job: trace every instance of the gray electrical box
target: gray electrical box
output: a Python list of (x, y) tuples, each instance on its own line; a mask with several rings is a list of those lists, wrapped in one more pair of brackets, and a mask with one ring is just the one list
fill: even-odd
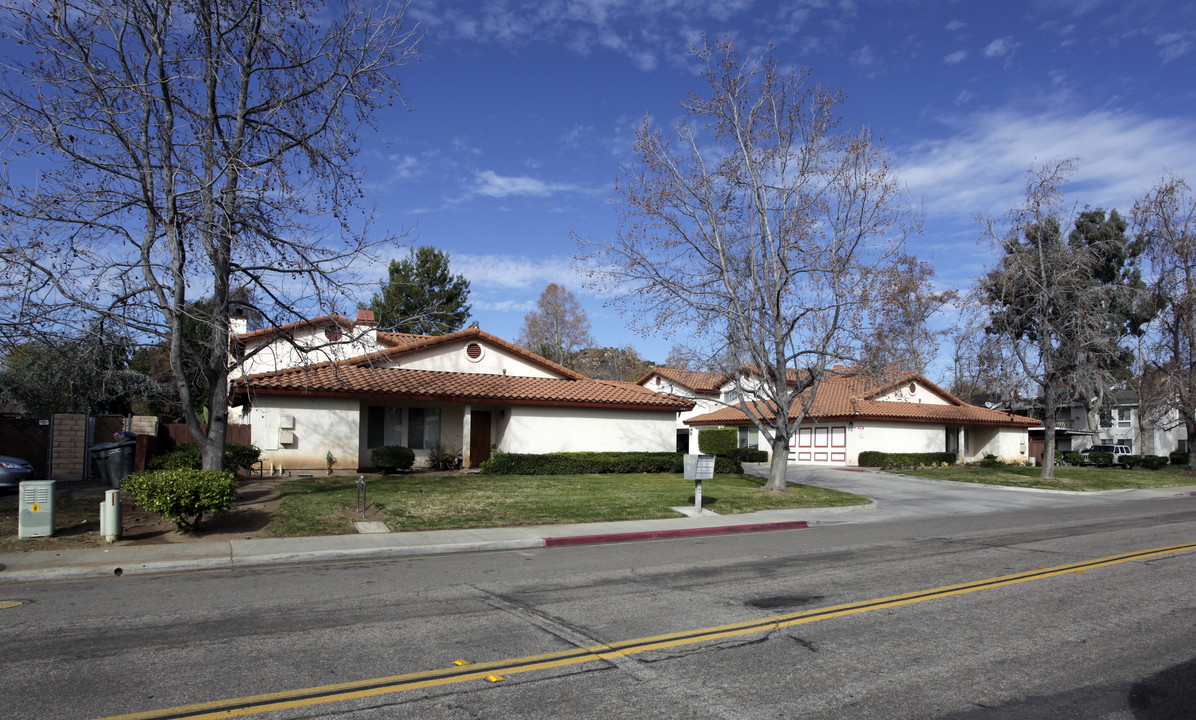
[(54, 532), (54, 491), (55, 481), (24, 481), (19, 484), (19, 538), (46, 537), (52, 536)]

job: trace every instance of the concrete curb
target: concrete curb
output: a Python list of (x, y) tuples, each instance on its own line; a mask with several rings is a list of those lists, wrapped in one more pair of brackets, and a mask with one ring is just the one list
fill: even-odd
[(544, 545), (550, 547), (625, 542), (734, 534), (743, 533), (804, 529), (810, 527), (806, 521), (783, 522), (666, 530), (557, 537), (545, 538)]

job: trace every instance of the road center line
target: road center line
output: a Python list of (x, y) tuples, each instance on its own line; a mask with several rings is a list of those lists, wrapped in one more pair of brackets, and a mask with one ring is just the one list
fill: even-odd
[(1137, 551), (1075, 563), (879, 598), (785, 614), (737, 623), (577, 648), (539, 655), (473, 664), (325, 686), (258, 695), (109, 717), (100, 720), (201, 720), (234, 717), (271, 711), (311, 706), (482, 679), (492, 675), (505, 676), (532, 671), (598, 661), (614, 661), (623, 656), (772, 630), (827, 619), (974, 592), (1101, 567), (1196, 549), (1196, 542)]

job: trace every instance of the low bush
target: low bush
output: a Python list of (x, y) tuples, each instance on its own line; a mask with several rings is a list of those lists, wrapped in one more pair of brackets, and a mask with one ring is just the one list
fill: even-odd
[(1140, 466), (1144, 456), (1136, 455), (1126, 455), (1121, 458), (1121, 463), (1128, 468), (1134, 468)]
[(1168, 464), (1169, 460), (1168, 456), (1148, 455), (1141, 457), (1137, 464), (1138, 467), (1149, 470), (1158, 470), (1164, 467)]
[[(498, 475), (559, 475), (592, 474), (660, 473), (683, 473), (683, 454), (663, 452), (572, 452), (537, 454), (501, 453), (495, 454), (481, 465), (481, 474)], [(715, 462), (715, 473), (742, 473), (742, 467), (739, 461), (732, 458), (719, 456)]]
[(401, 446), (379, 446), (371, 450), (371, 464), (376, 467), (382, 468), (384, 473), (410, 469), (414, 463), (414, 451), (409, 448)]
[(1063, 451), (1062, 456), (1063, 460), (1067, 465), (1076, 466), (1082, 465), (1084, 461), (1082, 453), (1075, 451)]
[[(196, 443), (190, 442), (178, 444), (173, 450), (148, 460), (148, 470), (176, 470), (187, 469), (198, 470), (202, 469), (202, 454)], [(225, 469), (235, 472), (239, 469), (251, 469), (260, 460), (261, 450), (255, 446), (236, 443), (227, 443), (225, 453)]]
[(1114, 457), (1112, 453), (1100, 451), (1090, 451), (1088, 454), (1088, 462), (1094, 465), (1103, 467), (1113, 465)]
[(996, 456), (992, 454), (986, 454), (979, 463), (980, 467), (987, 468), (998, 468), (1003, 467), (1007, 464), (1001, 460)]
[(738, 439), (738, 429), (730, 427), (722, 427), (718, 428), (704, 428), (699, 430), (699, 449), (701, 453), (727, 457), (729, 452), (737, 449)]
[(862, 467), (920, 467), (941, 465), (943, 463), (952, 464), (956, 463), (956, 454), (947, 452), (911, 453), (888, 453), (877, 451), (862, 451), (857, 458), (858, 465)]
[(722, 455), (742, 462), (750, 462), (754, 463), (767, 462), (769, 457), (766, 451), (755, 448), (743, 447), (745, 448), (734, 448)]
[(122, 482), (122, 488), (130, 494), (139, 506), (173, 521), (184, 532), (194, 531), (204, 516), (226, 511), (231, 508), (236, 496), (237, 481), (233, 473), (226, 471), (206, 471), (190, 469), (170, 469), (133, 473)]
[(436, 443), (429, 449), (428, 458), (429, 467), (434, 470), (449, 470), (459, 468), (459, 461), (460, 451), (440, 443)]
[(1172, 465), (1182, 465), (1186, 466), (1188, 463), (1189, 456), (1187, 452), (1178, 450), (1170, 453), (1169, 460)]

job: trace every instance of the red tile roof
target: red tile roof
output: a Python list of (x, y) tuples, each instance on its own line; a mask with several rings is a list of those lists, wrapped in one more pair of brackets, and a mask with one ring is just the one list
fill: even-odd
[(315, 365), (250, 376), (236, 382), (233, 389), (234, 396), (273, 394), (319, 396), (400, 398), (460, 402), (483, 401), (516, 405), (552, 405), (625, 408), (680, 411), (693, 408), (692, 402), (669, 396), (627, 387), (622, 383), (586, 379), (559, 379), (372, 367), (349, 363), (322, 363)]
[(716, 372), (694, 371), (663, 367), (658, 367), (652, 369), (639, 380), (637, 384), (641, 385), (654, 375), (658, 375), (696, 393), (716, 393), (727, 379), (725, 375)]
[(292, 332), (299, 329), (312, 328), (323, 328), (334, 325), (346, 328), (354, 327), (354, 321), (336, 314), (330, 314), (306, 320), (303, 320), (278, 326), (273, 326), (236, 335), (236, 339), (243, 341)]
[[(829, 373), (822, 380), (806, 419), (812, 421), (839, 419), (896, 419), (918, 422), (949, 422), (1030, 427), (1039, 424), (1037, 420), (1000, 411), (969, 405), (916, 373), (892, 373), (880, 378), (851, 369)], [(939, 395), (950, 404), (945, 405), (916, 402), (884, 401), (874, 399), (914, 380)], [(686, 424), (695, 425), (745, 424), (750, 421), (741, 406), (724, 408), (686, 420)], [(790, 419), (795, 419), (801, 407), (796, 401), (790, 411)], [(760, 409), (771, 412), (761, 404)]]

